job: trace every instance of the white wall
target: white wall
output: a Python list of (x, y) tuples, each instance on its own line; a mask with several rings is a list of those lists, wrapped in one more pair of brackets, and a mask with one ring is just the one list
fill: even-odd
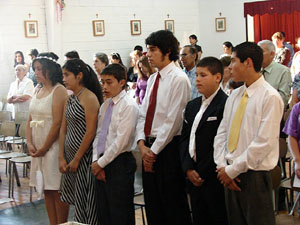
[[(58, 53), (62, 64), (64, 52), (76, 49), (85, 62), (92, 65), (92, 57), (94, 53), (100, 51), (108, 54), (114, 51), (119, 52), (125, 64), (128, 65), (129, 59), (128, 55), (135, 45), (139, 44), (145, 48), (144, 39), (152, 32), (164, 28), (164, 21), (169, 13), (171, 19), (175, 21), (175, 34), (182, 46), (189, 43), (188, 38), (190, 34), (196, 34), (204, 51), (204, 56), (212, 55), (218, 57), (222, 52), (222, 42), (229, 40), (235, 45), (246, 40), (245, 21), (243, 15), (243, 3), (252, 0), (150, 0), (69, 0), (65, 0), (66, 6), (63, 12), (62, 22), (57, 25), (55, 19), (53, 8), (49, 6), (55, 0), (0, 0), (0, 95), (7, 93), (9, 85), (14, 78), (13, 66), (14, 60), (14, 51), (21, 50), (25, 54), (32, 48), (36, 48), (41, 52), (50, 50)], [(32, 14), (31, 19), (38, 20), (39, 28), (39, 38), (24, 38), (24, 20), (28, 20), (28, 13)], [(97, 19), (95, 14), (99, 14), (98, 19), (105, 20), (105, 36), (93, 37), (92, 20)], [(130, 22), (134, 18), (142, 21), (142, 34), (138, 36), (130, 36)], [(218, 12), (222, 12), (222, 17), (226, 17), (226, 32), (215, 32), (215, 18), (220, 16)]]
[[(13, 70), (14, 60), (14, 52), (18, 50), (22, 51), (25, 56), (25, 61), (28, 62), (27, 58), (27, 54), (28, 50), (32, 48), (36, 48), (42, 51), (46, 51), (47, 47), (45, 19), (44, 1), (40, 0), (28, 0), (24, 1), (20, 0), (0, 0), (0, 72), (0, 95), (8, 93), (9, 84), (15, 79), (14, 68)], [(25, 38), (24, 27), (24, 21), (29, 19), (28, 13), (32, 14), (30, 20), (38, 20), (38, 26), (39, 38)]]

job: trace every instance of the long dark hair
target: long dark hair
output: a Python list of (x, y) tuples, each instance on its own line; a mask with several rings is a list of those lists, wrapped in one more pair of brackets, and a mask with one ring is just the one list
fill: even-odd
[(34, 59), (32, 63), (33, 67), (34, 71), (35, 70), (34, 67), (35, 62), (38, 61), (41, 63), (44, 77), (46, 77), (46, 73), (48, 70), (48, 75), (50, 80), (52, 84), (52, 86), (55, 86), (57, 82), (63, 85), (63, 79), (61, 67), (56, 61), (57, 61), (59, 57), (54, 53), (52, 52), (46, 52), (44, 53), (40, 53), (37, 58)]
[[(15, 61), (14, 67), (19, 64), (25, 65), (23, 64), (25, 64), (24, 58), (24, 56), (22, 52), (22, 51), (16, 51), (15, 54), (14, 63)], [(17, 53), (18, 55), (19, 53), (22, 58), (22, 62), (20, 63), (19, 63), (16, 61), (16, 57)]]
[(87, 64), (82, 61), (81, 59), (71, 59), (67, 61), (66, 61), (62, 68), (68, 70), (66, 71), (72, 72), (75, 76), (76, 77), (81, 71), (83, 75), (83, 77), (81, 81), (82, 85), (91, 91), (95, 94), (100, 104), (100, 106), (103, 102), (103, 98), (102, 89), (97, 76), (93, 69)]

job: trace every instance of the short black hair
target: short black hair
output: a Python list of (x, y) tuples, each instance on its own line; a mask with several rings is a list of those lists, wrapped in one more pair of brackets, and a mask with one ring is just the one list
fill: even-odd
[(222, 74), (221, 75), (221, 81), (223, 78), (224, 69), (223, 65), (220, 60), (215, 57), (206, 57), (202, 59), (197, 63), (196, 67), (203, 67), (208, 69), (208, 71), (214, 75), (218, 73)]
[(228, 67), (230, 65), (231, 61), (231, 56), (225, 56), (220, 59), (220, 60), (223, 66), (224, 67)]
[(178, 41), (171, 31), (165, 30), (160, 30), (150, 34), (145, 41), (146, 45), (152, 45), (158, 47), (164, 56), (168, 53), (169, 53), (169, 58), (171, 61), (175, 61), (178, 60), (179, 56), (179, 48)]
[(228, 48), (232, 48), (233, 50), (233, 44), (231, 42), (227, 41), (226, 41), (222, 44), (224, 45)]
[(28, 53), (28, 55), (37, 57), (39, 53), (37, 49), (30, 49)]
[(77, 51), (73, 50), (74, 51), (70, 51), (65, 54), (66, 57), (72, 59), (80, 59), (79, 55)]
[(193, 34), (188, 37), (196, 40), (197, 40), (197, 36), (194, 34)]
[(137, 45), (134, 47), (134, 51), (137, 50), (141, 51), (142, 53), (143, 51), (143, 47), (139, 45)]
[(192, 45), (186, 45), (182, 48), (189, 48), (189, 50), (190, 54), (194, 55), (195, 53), (196, 56), (195, 61), (199, 60), (198, 59), (198, 51), (196, 47)]
[(234, 52), (236, 53), (236, 57), (240, 59), (240, 62), (244, 62), (247, 58), (250, 58), (252, 60), (255, 71), (258, 72), (261, 70), (263, 59), (263, 52), (261, 48), (256, 43), (252, 42), (243, 42), (235, 47), (233, 51)]
[[(120, 64), (110, 64), (104, 68), (101, 72), (100, 75), (111, 75), (115, 77), (118, 81), (119, 83), (122, 80), (127, 80), (126, 72), (126, 68)], [(126, 84), (125, 84), (123, 88), (125, 88)]]

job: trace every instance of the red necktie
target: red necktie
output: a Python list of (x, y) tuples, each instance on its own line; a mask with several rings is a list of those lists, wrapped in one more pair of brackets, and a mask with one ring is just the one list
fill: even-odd
[(158, 72), (156, 79), (150, 96), (149, 103), (146, 115), (145, 125), (144, 130), (145, 136), (147, 137), (150, 135), (153, 119), (156, 105), (157, 91), (158, 90), (160, 74)]

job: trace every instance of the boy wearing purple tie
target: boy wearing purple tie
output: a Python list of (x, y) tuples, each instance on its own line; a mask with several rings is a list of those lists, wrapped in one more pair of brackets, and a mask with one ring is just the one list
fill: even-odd
[(129, 97), (124, 90), (126, 83), (126, 72), (124, 67), (118, 64), (111, 64), (103, 69), (100, 75), (104, 93), (107, 98), (105, 102), (101, 106), (98, 118), (98, 126), (96, 136), (93, 145), (93, 163), (91, 166), (92, 172), (96, 177), (96, 190), (98, 202), (98, 212), (101, 225), (131, 225), (135, 224), (134, 206), (133, 202), (134, 192), (134, 175), (136, 168), (136, 161), (131, 151), (134, 140), (135, 131), (138, 115), (138, 108), (134, 100)]

